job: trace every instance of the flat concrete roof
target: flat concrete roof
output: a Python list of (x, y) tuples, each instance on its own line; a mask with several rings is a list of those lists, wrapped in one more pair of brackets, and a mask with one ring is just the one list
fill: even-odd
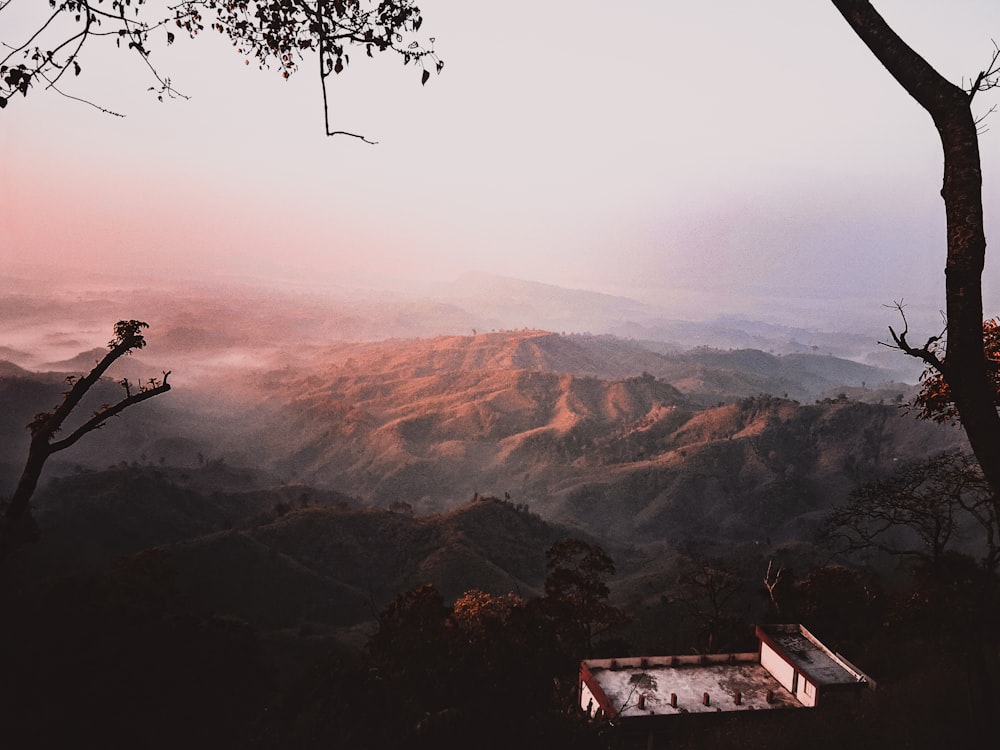
[[(795, 708), (803, 706), (759, 663), (758, 653), (733, 655), (713, 655), (709, 657), (652, 657), (609, 660), (589, 660), (584, 663), (619, 715), (623, 717)], [(672, 692), (677, 697), (676, 708), (669, 705)], [(639, 710), (639, 695), (644, 695), (644, 708)], [(704, 705), (703, 696), (709, 694), (709, 705)], [(734, 702), (737, 692), (741, 697), (741, 704)], [(767, 702), (769, 690), (773, 701)]]
[(819, 685), (823, 686), (845, 684), (853, 684), (866, 681), (867, 677), (843, 658), (828, 649), (807, 630), (799, 625), (762, 625), (757, 628), (759, 637), (765, 642), (769, 642), (789, 660), (800, 672), (809, 676)]

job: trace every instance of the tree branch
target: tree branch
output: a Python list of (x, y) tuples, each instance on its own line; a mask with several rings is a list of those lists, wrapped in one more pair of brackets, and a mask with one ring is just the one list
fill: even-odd
[(0, 559), (26, 540), (33, 538), (35, 533), (29, 507), (46, 461), (54, 453), (72, 446), (85, 434), (99, 428), (109, 419), (127, 408), (171, 390), (167, 380), (168, 372), (164, 372), (162, 381), (152, 379), (137, 392), (132, 393), (125, 378), (120, 382), (126, 386), (126, 397), (114, 405), (109, 405), (99, 410), (63, 440), (52, 442), (53, 437), (92, 386), (96, 384), (114, 361), (144, 347), (146, 343), (141, 331), (149, 325), (139, 320), (123, 320), (114, 325), (114, 337), (108, 344), (109, 350), (87, 375), (79, 378), (69, 376), (70, 389), (64, 393), (63, 401), (50, 411), (37, 414), (28, 427), (31, 435), (27, 458), (14, 492), (8, 501), (0, 501)]
[(964, 104), (968, 97), (967, 93), (944, 78), (921, 56), (902, 40), (867, 0), (832, 0), (833, 4), (845, 19), (856, 34), (892, 76), (936, 121), (951, 105), (955, 98), (960, 98)]
[(994, 52), (990, 61), (985, 70), (979, 72), (973, 83), (967, 91), (970, 103), (978, 91), (986, 91), (1000, 86), (1000, 48), (994, 40)]
[[(261, 69), (276, 67), (286, 79), (299, 68), (305, 52), (318, 52), (324, 112), (324, 133), (328, 136), (346, 135), (374, 146), (375, 142), (360, 134), (331, 128), (326, 78), (333, 72), (340, 73), (349, 63), (348, 48), (360, 47), (371, 57), (373, 50), (394, 52), (403, 58), (403, 65), (419, 61), (422, 85), (429, 81), (431, 64), (439, 74), (444, 66), (431, 45), (413, 40), (424, 20), (414, 0), (181, 0), (167, 5), (169, 17), (148, 20), (140, 15), (140, 7), (151, 16), (145, 0), (114, 0), (102, 7), (90, 0), (62, 0), (42, 16), (27, 41), (16, 46), (0, 44), (9, 48), (0, 65), (0, 110), (7, 106), (15, 92), (26, 96), (33, 83), (43, 80), (61, 96), (91, 105), (103, 112), (121, 116), (88, 100), (70, 95), (56, 86), (70, 68), (79, 76), (81, 68), (77, 60), (86, 43), (97, 37), (113, 37), (120, 47), (124, 38), (129, 50), (135, 49), (157, 84), (148, 88), (160, 98), (190, 98), (173, 87), (170, 77), (161, 74), (150, 58), (150, 32), (171, 23), (194, 37), (205, 30), (205, 16), (211, 16), (210, 29), (228, 36), (240, 54), (255, 58)], [(69, 25), (64, 36), (59, 36), (62, 26), (52, 23), (62, 15)], [(64, 59), (55, 57), (71, 45), (76, 45)], [(19, 64), (7, 65), (16, 55), (22, 58)], [(174, 32), (167, 31), (167, 45), (173, 42)], [(111, 30), (97, 30), (102, 22)], [(2, 0), (0, 12), (9, 4)]]
[(889, 344), (885, 342), (877, 342), (881, 345), (897, 349), (910, 356), (920, 359), (939, 372), (945, 367), (945, 363), (936, 354), (935, 347), (942, 338), (945, 332), (929, 337), (922, 347), (914, 347), (907, 342), (908, 328), (908, 322), (906, 318), (902, 299), (891, 305), (898, 311), (903, 323), (903, 330), (897, 333), (893, 326), (888, 327), (893, 344)]
[(129, 407), (171, 390), (171, 386), (166, 381), (166, 377), (170, 374), (168, 370), (164, 374), (163, 383), (155, 387), (145, 389), (133, 394), (129, 394), (126, 398), (94, 415), (65, 438), (49, 445), (50, 453), (54, 453), (65, 449), (73, 445), (86, 433), (101, 428), (107, 420), (117, 415)]

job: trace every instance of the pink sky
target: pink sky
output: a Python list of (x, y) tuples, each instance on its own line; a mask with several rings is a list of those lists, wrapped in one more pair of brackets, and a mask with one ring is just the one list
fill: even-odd
[[(883, 315), (881, 305), (903, 296), (930, 317), (943, 306), (943, 212), (940, 200), (940, 149), (930, 121), (874, 61), (828, 2), (726, 0), (710, 4), (626, 0), (613, 4), (576, 0), (505, 2), (504, 13), (458, 0), (427, 0), (421, 4), (446, 70), (421, 88), (418, 70), (358, 56), (332, 88), (334, 122), (380, 141), (374, 148), (353, 139), (323, 138), (318, 84), (309, 70), (287, 81), (249, 68), (218, 39), (183, 40), (154, 50), (154, 58), (192, 100), (157, 103), (141, 68), (121, 54), (91, 52), (71, 90), (129, 116), (116, 119), (48, 92), (10, 103), (0, 116), (4, 163), (0, 181), (0, 262), (10, 268), (82, 266), (95, 272), (175, 273), (196, 278), (238, 276), (343, 280), (383, 272), (399, 280), (450, 279), (469, 269), (677, 303), (679, 315), (707, 317), (722, 311), (764, 315), (782, 309)], [(974, 75), (989, 58), (992, 37), (1000, 39), (1000, 5), (993, 0), (895, 0), (875, 4), (903, 36), (953, 81)], [(1000, 129), (982, 138), (989, 230), (1000, 201)], [(16, 0), (4, 13), (26, 14), (35, 3)], [(999, 97), (984, 95), (983, 111)]]

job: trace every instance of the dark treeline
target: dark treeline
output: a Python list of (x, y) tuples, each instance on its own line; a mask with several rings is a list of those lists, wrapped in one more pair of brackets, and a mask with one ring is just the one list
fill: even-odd
[[(297, 633), (264, 632), (239, 619), (201, 611), (177, 588), (167, 555), (157, 550), (119, 559), (108, 574), (65, 578), (41, 586), (5, 592), (0, 680), (5, 735), (17, 747), (59, 747), (98, 742), (105, 747), (393, 748), (398, 747), (628, 747), (635, 739), (612, 725), (588, 723), (575, 709), (577, 668), (581, 656), (640, 655), (677, 619), (689, 623), (681, 652), (743, 649), (752, 639), (752, 625), (736, 603), (748, 585), (721, 562), (693, 564), (683, 574), (675, 595), (639, 612), (624, 612), (608, 603), (607, 580), (615, 566), (600, 546), (569, 539), (548, 549), (545, 594), (533, 597), (471, 591), (449, 603), (432, 583), (401, 594), (379, 613), (362, 649), (351, 649), (301, 628)], [(754, 717), (733, 715), (684, 724), (668, 739), (671, 747), (909, 747), (942, 747), (955, 741), (979, 742), (998, 706), (1000, 606), (996, 576), (971, 559), (949, 552), (933, 562), (912, 565), (905, 584), (885, 588), (870, 574), (840, 566), (821, 567), (798, 576), (787, 568), (754, 591), (763, 620), (802, 622), (876, 678), (879, 689), (848, 717), (820, 709)]]

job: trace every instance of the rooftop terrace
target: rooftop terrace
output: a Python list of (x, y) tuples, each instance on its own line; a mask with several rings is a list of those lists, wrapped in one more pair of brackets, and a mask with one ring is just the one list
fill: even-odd
[(597, 690), (602, 691), (607, 700), (594, 700), (593, 712), (597, 704), (612, 705), (617, 716), (628, 717), (632, 716), (707, 713), (801, 707), (800, 703), (760, 664), (757, 652), (733, 655), (679, 656), (592, 660), (584, 661), (586, 690), (581, 691), (581, 707), (586, 709), (591, 697), (598, 697)]

